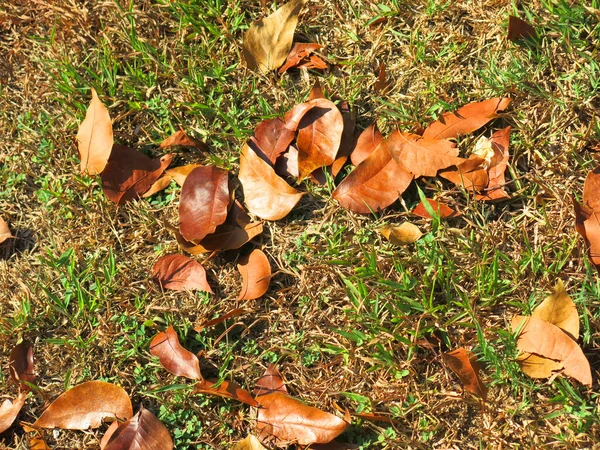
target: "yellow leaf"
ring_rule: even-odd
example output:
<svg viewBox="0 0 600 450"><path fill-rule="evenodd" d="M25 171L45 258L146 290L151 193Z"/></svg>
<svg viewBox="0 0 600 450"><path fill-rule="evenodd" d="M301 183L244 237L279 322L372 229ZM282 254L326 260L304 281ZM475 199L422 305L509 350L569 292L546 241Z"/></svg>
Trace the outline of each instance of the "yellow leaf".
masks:
<svg viewBox="0 0 600 450"><path fill-rule="evenodd" d="M392 244L400 246L411 244L420 238L423 234L417 226L409 222L405 222L399 226L384 226L378 230L381 234L389 240Z"/></svg>
<svg viewBox="0 0 600 450"><path fill-rule="evenodd" d="M575 304L565 290L562 280L559 280L556 285L554 293L547 297L532 313L532 317L540 319L551 323L562 329L574 339L577 340L579 336L579 316Z"/></svg>

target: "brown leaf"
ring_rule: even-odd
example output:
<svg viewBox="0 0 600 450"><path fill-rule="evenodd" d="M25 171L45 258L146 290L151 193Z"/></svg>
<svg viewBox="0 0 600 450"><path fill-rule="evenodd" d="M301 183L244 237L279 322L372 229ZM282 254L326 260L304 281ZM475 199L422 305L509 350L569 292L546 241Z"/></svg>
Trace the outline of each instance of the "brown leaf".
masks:
<svg viewBox="0 0 600 450"><path fill-rule="evenodd" d="M172 160L172 154L165 155L159 159L152 159L142 153L128 147L115 144L107 164L101 175L103 190L108 198L119 205L142 195L150 189L155 181L159 179Z"/></svg>
<svg viewBox="0 0 600 450"><path fill-rule="evenodd" d="M353 164L357 166L367 158L377 147L384 139L378 128L376 123L373 123L362 132L358 138L355 147L350 156Z"/></svg>
<svg viewBox="0 0 600 450"><path fill-rule="evenodd" d="M523 372L532 378L549 378L561 370L563 366L560 362L551 359L525 352L519 354L516 360L517 363Z"/></svg>
<svg viewBox="0 0 600 450"><path fill-rule="evenodd" d="M366 214L380 210L392 204L403 193L413 180L413 175L403 170L393 159L387 145L387 141L382 141L374 151L341 182L333 192L333 198L338 201L340 205L355 212Z"/></svg>
<svg viewBox="0 0 600 450"><path fill-rule="evenodd" d="M345 431L349 424L342 419L338 417L305 404L296 399L284 394L276 392L262 396L256 398L261 406L258 410L256 429L259 433L259 438L264 441L271 435L283 441L293 442L302 445L309 445L315 443L328 443Z"/></svg>
<svg viewBox="0 0 600 450"><path fill-rule="evenodd" d="M20 392L14 401L9 400L5 400L0 406L0 434L10 428L13 423L18 415L24 404L28 394L27 392Z"/></svg>
<svg viewBox="0 0 600 450"><path fill-rule="evenodd" d="M587 176L584 184L583 195L583 201L585 205L591 209L596 212L600 212L600 166L589 172Z"/></svg>
<svg viewBox="0 0 600 450"><path fill-rule="evenodd" d="M299 174L298 167L298 151L293 144L289 146L287 153L286 151L277 161L274 168L277 175L288 178L298 178Z"/></svg>
<svg viewBox="0 0 600 450"><path fill-rule="evenodd" d="M278 70L279 74L282 74L291 68L295 68L310 61L310 55L315 51L323 47L322 45L314 43L295 43L292 48L287 57L285 64ZM312 67L306 67L309 68L314 68Z"/></svg>
<svg viewBox="0 0 600 450"><path fill-rule="evenodd" d="M373 422L375 422L396 423L397 421L389 415L385 415L374 413L353 413L354 416Z"/></svg>
<svg viewBox="0 0 600 450"><path fill-rule="evenodd" d="M298 15L306 0L292 0L278 9L274 13L252 24L245 34L243 41L243 52L248 68L252 70L256 69L264 73L277 68L284 63L292 45L293 37L298 20Z"/></svg>
<svg viewBox="0 0 600 450"><path fill-rule="evenodd" d="M455 211L446 205L442 203L432 199L426 199L434 211L438 214L440 218L451 218L458 217L462 214ZM420 217L428 219L432 218L422 202L421 202L413 209L412 213Z"/></svg>
<svg viewBox="0 0 600 450"><path fill-rule="evenodd" d="M386 74L385 65L383 61L379 66L379 70L378 77L377 81L374 84L374 89L377 91L384 91L389 87L390 83L387 79Z"/></svg>
<svg viewBox="0 0 600 450"><path fill-rule="evenodd" d="M429 125L425 130L423 134L423 138L430 139L448 139L455 138L461 134L468 134L476 130L484 125L494 118L498 117L498 111L505 110L511 101L509 98L494 98L485 101L472 103L466 105L453 112L445 113L436 121Z"/></svg>
<svg viewBox="0 0 600 450"><path fill-rule="evenodd" d="M199 167L204 167L200 164L195 163L168 169L164 172L171 177L178 185L182 187L188 175L195 169Z"/></svg>
<svg viewBox="0 0 600 450"><path fill-rule="evenodd" d="M568 334L572 339L577 340L579 337L579 316L575 304L565 290L563 282L559 279L552 294L533 310L531 317L546 321L558 327Z"/></svg>
<svg viewBox="0 0 600 450"><path fill-rule="evenodd" d="M204 322L194 328L195 331L199 333L203 330L210 327L217 325L231 318L239 316L244 314L250 312L242 308L237 308L227 313L213 319Z"/></svg>
<svg viewBox="0 0 600 450"><path fill-rule="evenodd" d="M159 148L168 148L173 146L177 146L194 147L199 149L203 151L207 151L208 149L207 145L201 141L188 137L186 133L182 130L179 130L172 135L167 138L160 143Z"/></svg>
<svg viewBox="0 0 600 450"><path fill-rule="evenodd" d="M600 273L600 212L593 212L588 219L584 221L583 225L585 233L585 239L587 240L588 248L588 254L590 259Z"/></svg>
<svg viewBox="0 0 600 450"><path fill-rule="evenodd" d="M231 450L267 450L260 442L256 437L252 435L248 435L245 439L237 442L231 448Z"/></svg>
<svg viewBox="0 0 600 450"><path fill-rule="evenodd" d="M297 191L275 173L274 169L265 162L246 144L243 148L240 157L239 179L242 185L246 204L250 212L265 220L278 220L286 216L298 202L304 193Z"/></svg>
<svg viewBox="0 0 600 450"><path fill-rule="evenodd" d="M448 366L459 378L465 389L484 400L487 394L487 388L480 378L480 374L481 367L477 361L477 357L462 347L442 355L445 362Z"/></svg>
<svg viewBox="0 0 600 450"><path fill-rule="evenodd" d="M119 419L130 419L133 415L132 406L129 397L122 387L102 381L88 381L73 387L58 397L42 414L34 424L34 427L83 430L99 427L105 418Z"/></svg>
<svg viewBox="0 0 600 450"><path fill-rule="evenodd" d="M168 430L163 423L156 418L156 416L142 406L137 414L126 422L119 424L117 428L112 433L105 446L101 450L172 450L174 446L173 442Z"/></svg>
<svg viewBox="0 0 600 450"><path fill-rule="evenodd" d="M260 249L254 249L251 253L239 258L237 268L241 274L243 280L243 284L238 300L251 300L259 298L265 294L269 287L271 275L271 268L267 256Z"/></svg>
<svg viewBox="0 0 600 450"><path fill-rule="evenodd" d="M287 394L288 392L281 376L275 364L270 364L261 377L256 383L254 390L255 397L261 396L277 392Z"/></svg>
<svg viewBox="0 0 600 450"><path fill-rule="evenodd" d="M307 102L313 105L301 119L298 129L296 143L299 154L298 159L299 177L300 181L318 168L331 165L335 160L341 141L344 125L343 116L333 102L324 98L318 98Z"/></svg>
<svg viewBox="0 0 600 450"><path fill-rule="evenodd" d="M44 435L40 433L41 434L37 434L30 438L29 443L30 447L30 450L51 450L47 443L46 442L45 437Z"/></svg>
<svg viewBox="0 0 600 450"><path fill-rule="evenodd" d="M388 225L380 228L378 231L389 240L392 244L400 246L411 244L418 240L423 234L417 226L409 222L405 222L398 226L394 226Z"/></svg>
<svg viewBox="0 0 600 450"><path fill-rule="evenodd" d="M182 189L179 207L180 231L182 236L189 241L199 242L206 236L214 232L218 226L226 220L230 200L228 171L212 166L204 166L193 169L186 179Z"/></svg>
<svg viewBox="0 0 600 450"><path fill-rule="evenodd" d="M470 191L483 191L487 186L489 182L488 172L483 165L486 161L482 158L474 155L471 155L469 159L465 160L457 166L440 172L439 176L448 180L459 186L461 186Z"/></svg>
<svg viewBox="0 0 600 450"><path fill-rule="evenodd" d="M325 98L324 92L318 79L317 79L312 87L308 97L308 101L310 101L319 98Z"/></svg>
<svg viewBox="0 0 600 450"><path fill-rule="evenodd" d="M511 41L517 41L522 39L535 38L536 36L536 31L534 27L529 23L517 17L510 15L509 17L507 38Z"/></svg>
<svg viewBox="0 0 600 450"><path fill-rule="evenodd" d="M12 379L20 383L21 389L26 391L30 390L26 383L34 384L36 382L36 378L33 352L33 348L28 342L23 342L16 345L12 351L9 358L9 368Z"/></svg>
<svg viewBox="0 0 600 450"><path fill-rule="evenodd" d="M183 255L171 254L159 258L153 267L153 278L163 289L167 289L179 291L188 290L199 290L213 293L206 279L206 272L203 266L198 262Z"/></svg>
<svg viewBox="0 0 600 450"><path fill-rule="evenodd" d="M171 373L177 376L182 376L190 379L199 380L203 378L200 371L198 358L191 352L187 350L180 345L178 336L171 324L166 331L158 333L154 338L150 344L150 353L158 357L162 366Z"/></svg>
<svg viewBox="0 0 600 450"><path fill-rule="evenodd" d="M91 87L92 99L87 109L85 119L80 125L77 136L78 144L78 149L81 161L81 173L85 173L93 175L102 173L106 166L110 156L113 145L113 129L111 120L108 111L99 99L95 90Z"/></svg>
<svg viewBox="0 0 600 450"><path fill-rule="evenodd" d="M333 177L337 176L354 150L354 139L356 123L356 111L352 109L347 101L341 101L336 104L342 115L343 121L343 131L339 149L337 153L336 158L331 167L331 172Z"/></svg>
<svg viewBox="0 0 600 450"><path fill-rule="evenodd" d="M117 421L113 421L106 431L102 438L100 442L100 450L104 450L109 441L111 440L112 436L119 427L120 423Z"/></svg>
<svg viewBox="0 0 600 450"><path fill-rule="evenodd" d="M161 191L167 188L170 184L172 179L171 176L165 173L157 180L153 184L148 191L145 192L142 196L142 198L148 198Z"/></svg>
<svg viewBox="0 0 600 450"><path fill-rule="evenodd" d="M250 143L257 154L264 160L272 165L275 164L280 155L288 149L295 136L295 132L286 127L286 123L280 118L263 120L255 129L253 138Z"/></svg>
<svg viewBox="0 0 600 450"><path fill-rule="evenodd" d="M509 155L508 149L510 140L510 135L511 127L509 126L494 133L490 138L489 143L492 151L492 155L489 162L488 173L488 185L485 190L485 194L477 194L476 199L485 201L506 199L511 197L504 189L505 181L504 173L508 165Z"/></svg>
<svg viewBox="0 0 600 450"><path fill-rule="evenodd" d="M236 383L225 381L218 383L218 380L212 379L206 380L204 379L197 382L194 386L194 394L200 393L214 395L239 401L252 406L259 406L259 404L252 396L249 392L239 387Z"/></svg>
<svg viewBox="0 0 600 450"><path fill-rule="evenodd" d="M13 237L13 236L6 222L0 217L0 244L7 240L8 239Z"/></svg>
<svg viewBox="0 0 600 450"><path fill-rule="evenodd" d="M360 446L356 444L348 443L344 443L336 441L334 441L324 444L315 444L310 446L308 450L356 450L360 448Z"/></svg>
<svg viewBox="0 0 600 450"><path fill-rule="evenodd" d="M517 341L517 347L522 352L532 353L561 363L564 368L564 373L586 385L591 386L592 380L590 365L578 344L562 330L556 326L543 320L532 317L515 316L512 321L513 332L520 328L520 332Z"/></svg>

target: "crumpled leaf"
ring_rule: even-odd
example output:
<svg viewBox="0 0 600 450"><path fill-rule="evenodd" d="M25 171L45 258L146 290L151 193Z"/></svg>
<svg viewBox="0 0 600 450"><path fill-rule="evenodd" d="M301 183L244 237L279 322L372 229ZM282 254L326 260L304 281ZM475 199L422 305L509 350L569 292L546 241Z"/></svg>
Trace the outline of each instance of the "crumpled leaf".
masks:
<svg viewBox="0 0 600 450"><path fill-rule="evenodd" d="M58 397L42 414L33 425L34 427L71 429L76 430L83 430L99 427L105 418L119 419L129 419L134 415L129 397L123 388L103 381L88 381L75 386Z"/></svg>
<svg viewBox="0 0 600 450"><path fill-rule="evenodd" d="M440 218L450 218L459 217L461 214L444 204L435 200L427 198L427 201L435 213L436 212ZM427 210L422 201L413 209L412 213L416 215L427 219L431 219L432 217Z"/></svg>
<svg viewBox="0 0 600 450"><path fill-rule="evenodd" d="M237 442L231 447L231 450L268 450L260 443L259 439L252 435L248 435L245 439Z"/></svg>
<svg viewBox="0 0 600 450"><path fill-rule="evenodd" d="M241 257L238 261L237 269L242 274L243 284L238 300L251 300L259 298L265 294L269 287L271 275L271 269L269 261L266 255L260 249L255 249L249 254Z"/></svg>
<svg viewBox="0 0 600 450"><path fill-rule="evenodd" d="M198 358L191 352L187 350L180 345L178 336L171 324L166 331L158 333L154 338L150 344L150 353L159 358L161 364L166 370L175 375L197 380L203 379L200 371Z"/></svg>
<svg viewBox="0 0 600 450"><path fill-rule="evenodd" d="M201 141L188 137L186 133L182 130L178 130L178 131L162 141L159 145L159 148L168 148L174 146L179 146L192 147L197 148L203 151L207 151L208 149L207 145Z"/></svg>
<svg viewBox="0 0 600 450"><path fill-rule="evenodd" d="M163 423L156 418L156 416L142 406L137 414L127 421L119 424L112 432L104 446L100 445L102 450L172 450L174 446L172 439L168 430Z"/></svg>
<svg viewBox="0 0 600 450"><path fill-rule="evenodd" d="M490 150L489 161L486 157L488 176L488 184L483 194L477 194L475 199L482 200L498 200L510 198L510 195L504 190L505 182L504 174L508 166L509 156L509 149L511 127L509 126L494 133L489 140Z"/></svg>
<svg viewBox="0 0 600 450"><path fill-rule="evenodd" d="M292 0L282 6L270 15L253 23L244 35L243 44L243 53L247 66L252 70L256 69L264 73L277 68L284 63L291 48L295 29L297 24L300 11L306 0Z"/></svg>
<svg viewBox="0 0 600 450"><path fill-rule="evenodd" d="M480 377L480 372L481 368L475 355L461 347L442 355L445 362L448 366L459 378L465 389L484 400L485 400L488 389L482 381Z"/></svg>
<svg viewBox="0 0 600 450"><path fill-rule="evenodd" d="M265 220L278 220L286 216L293 208L304 194L293 188L275 173L274 169L260 158L249 145L245 144L240 155L239 179L242 185L246 204L250 212Z"/></svg>
<svg viewBox="0 0 600 450"><path fill-rule="evenodd" d="M423 133L423 138L428 139L450 139L462 134L468 134L480 128L494 118L498 117L498 111L505 110L511 101L509 98L495 98L483 101L471 103L464 106L453 112L444 113L440 118L428 126Z"/></svg>
<svg viewBox="0 0 600 450"><path fill-rule="evenodd" d="M22 342L14 347L9 357L9 367L11 378L15 381L20 383L21 389L26 391L30 390L29 386L25 383L35 384L37 378L35 371L33 348L28 342Z"/></svg>
<svg viewBox="0 0 600 450"><path fill-rule="evenodd" d="M163 289L167 289L179 291L188 290L199 290L213 293L206 279L206 272L203 266L196 261L183 255L172 254L163 256L157 260L153 268L153 278Z"/></svg>
<svg viewBox="0 0 600 450"><path fill-rule="evenodd" d="M204 379L197 382L194 386L194 393L200 393L214 395L239 401L252 406L258 406L259 404L252 396L249 392L239 387L236 383L225 381L218 383L218 380L212 379L208 380Z"/></svg>
<svg viewBox="0 0 600 450"><path fill-rule="evenodd" d="M0 434L10 428L13 423L18 415L24 404L28 394L27 392L20 392L17 396L13 401L6 399L0 406Z"/></svg>
<svg viewBox="0 0 600 450"><path fill-rule="evenodd" d="M356 167L367 158L377 147L384 139L375 122L373 123L362 132L359 136L354 149L350 155L351 161Z"/></svg>
<svg viewBox="0 0 600 450"><path fill-rule="evenodd" d="M381 227L378 231L392 243L392 244L400 246L411 244L419 239L423 234L417 226L409 222L405 222L398 226L388 225Z"/></svg>
<svg viewBox="0 0 600 450"><path fill-rule="evenodd" d="M6 222L0 217L0 244L2 243L13 236Z"/></svg>
<svg viewBox="0 0 600 450"><path fill-rule="evenodd" d="M279 68L278 72L281 74L292 68L298 68L303 67L307 69L326 69L327 65L321 58L316 55L311 54L322 47L322 45L314 43L295 43L288 55L285 64Z"/></svg>
<svg viewBox="0 0 600 450"><path fill-rule="evenodd" d="M484 166L485 159L475 155L471 155L468 159L464 161L454 168L450 168L439 172L439 176L444 178L452 182L458 186L462 186L465 190L478 192L483 191L487 186L489 182L488 172Z"/></svg>
<svg viewBox="0 0 600 450"><path fill-rule="evenodd" d="M81 173L86 173L90 175L94 175L102 173L108 162L113 146L113 129L111 120L108 111L99 98L94 88L91 88L92 99L87 109L85 119L80 125L77 136L78 144L78 149L80 156L81 164L80 162Z"/></svg>

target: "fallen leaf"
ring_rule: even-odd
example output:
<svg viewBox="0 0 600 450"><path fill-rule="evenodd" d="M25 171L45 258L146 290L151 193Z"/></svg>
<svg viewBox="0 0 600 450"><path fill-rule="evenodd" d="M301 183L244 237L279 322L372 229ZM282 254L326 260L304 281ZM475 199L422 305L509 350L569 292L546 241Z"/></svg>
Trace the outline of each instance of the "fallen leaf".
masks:
<svg viewBox="0 0 600 450"><path fill-rule="evenodd" d="M267 450L260 442L256 437L252 435L248 435L245 439L237 442L231 447L231 450Z"/></svg>
<svg viewBox="0 0 600 450"><path fill-rule="evenodd" d="M298 178L299 174L298 167L298 150L291 144L287 152L284 153L277 161L274 168L276 174L282 177L291 178Z"/></svg>
<svg viewBox="0 0 600 450"><path fill-rule="evenodd" d="M532 378L549 378L563 368L562 363L551 359L526 352L523 352L518 355L516 361L523 372Z"/></svg>
<svg viewBox="0 0 600 450"><path fill-rule="evenodd" d="M282 74L291 68L295 68L310 61L310 55L315 51L323 47L322 45L314 43L295 43L287 56L287 58L284 65L279 68L278 73ZM306 67L309 68L324 68L321 66L319 67ZM325 63L325 68L327 67Z"/></svg>
<svg viewBox="0 0 600 450"><path fill-rule="evenodd" d="M238 300L251 300L259 298L265 294L269 287L271 275L271 268L267 256L260 249L254 249L251 253L239 258L237 268L241 274L243 280L243 284Z"/></svg>
<svg viewBox="0 0 600 450"><path fill-rule="evenodd" d="M18 415L24 404L28 394L27 392L20 392L13 402L8 399L3 402L0 406L0 434L10 428L13 423Z"/></svg>
<svg viewBox="0 0 600 450"><path fill-rule="evenodd" d="M20 383L21 389L27 391L30 389L27 383L35 384L36 380L35 368L34 361L33 348L28 342L23 342L16 345L9 356L9 368L12 379Z"/></svg>
<svg viewBox="0 0 600 450"><path fill-rule="evenodd" d="M400 246L411 244L418 240L423 234L417 226L409 222L405 222L398 226L389 225L382 227L378 230L381 234L393 244Z"/></svg>
<svg viewBox="0 0 600 450"><path fill-rule="evenodd" d="M178 130L177 132L165 139L160 143L159 148L168 148L174 146L178 146L193 147L198 148L203 151L207 151L208 149L207 145L201 141L188 137L186 133L182 130Z"/></svg>
<svg viewBox="0 0 600 450"><path fill-rule="evenodd" d="M298 202L304 193L297 191L275 173L274 169L265 162L246 144L243 148L240 157L239 179L242 185L246 204L250 212L265 220L278 220L286 216Z"/></svg>
<svg viewBox="0 0 600 450"><path fill-rule="evenodd" d="M105 447L101 450L171 450L175 447L169 432L163 423L156 418L156 416L142 406L137 414L129 420L118 425L108 440Z"/></svg>
<svg viewBox="0 0 600 450"><path fill-rule="evenodd" d="M481 368L477 361L477 357L462 347L442 355L445 362L448 366L459 378L465 389L484 400L485 400L488 389L482 381L480 377L480 372Z"/></svg>
<svg viewBox="0 0 600 450"><path fill-rule="evenodd" d="M458 217L462 214L455 211L446 205L442 203L432 199L427 199L428 202L432 209L438 214L440 218L453 218ZM432 218L422 202L421 202L413 209L412 213L420 217L428 219Z"/></svg>
<svg viewBox="0 0 600 450"><path fill-rule="evenodd" d="M515 316L512 321L513 332L520 329L517 341L517 346L520 351L530 353L560 362L564 368L564 373L585 385L591 386L592 380L590 365L578 344L562 330L558 327L546 321L533 317Z"/></svg>
<svg viewBox="0 0 600 450"><path fill-rule="evenodd" d="M465 160L454 168L450 168L439 172L439 176L452 182L458 186L462 186L465 190L479 192L484 190L488 185L489 181L488 172L483 166L485 161L483 158L473 155L471 155L469 159Z"/></svg>
<svg viewBox="0 0 600 450"><path fill-rule="evenodd" d="M117 421L113 421L106 431L102 438L100 442L100 450L104 450L109 441L111 440L112 436L119 427L120 423Z"/></svg>
<svg viewBox="0 0 600 450"><path fill-rule="evenodd" d="M295 29L298 21L298 15L306 0L293 0L278 9L272 14L253 23L244 35L243 44L243 52L248 68L252 70L256 69L264 73L277 68L284 63L291 48Z"/></svg>
<svg viewBox="0 0 600 450"><path fill-rule="evenodd" d="M310 101L319 98L325 98L324 92L318 79L317 79L313 85L309 94L307 101Z"/></svg>
<svg viewBox="0 0 600 450"><path fill-rule="evenodd" d="M586 206L596 212L600 212L600 166L589 172L587 176L584 184L583 195L583 201Z"/></svg>
<svg viewBox="0 0 600 450"><path fill-rule="evenodd" d="M237 308L233 310L216 318L206 321L195 327L194 326L194 330L199 333L203 330L221 323L231 318L239 316L244 314L248 312L248 311L242 308Z"/></svg>
<svg viewBox="0 0 600 450"><path fill-rule="evenodd" d="M373 123L362 132L358 138L354 149L350 155L351 161L356 167L367 158L377 147L384 139L375 122Z"/></svg>
<svg viewBox="0 0 600 450"><path fill-rule="evenodd" d="M537 36L535 28L529 23L517 17L510 15L509 17L507 38L511 41L517 41L523 39L535 38Z"/></svg>
<svg viewBox="0 0 600 450"><path fill-rule="evenodd" d="M283 441L296 443L300 445L308 445L318 443L328 443L345 431L349 424L341 418L305 404L296 399L284 394L277 392L261 396L256 399L262 405L258 409L256 428L259 433L259 437L264 443L271 435Z"/></svg>
<svg viewBox="0 0 600 450"><path fill-rule="evenodd" d="M386 141L382 141L373 152L342 181L333 192L333 197L342 206L355 212L365 214L380 210L392 204L403 193L413 180L413 175L405 171L393 160Z"/></svg>
<svg viewBox="0 0 600 450"><path fill-rule="evenodd" d="M225 381L218 383L218 380L213 379L205 380L204 379L197 382L194 386L194 394L198 393L214 395L239 401L252 406L259 406L259 404L252 396L249 392L239 387L236 383Z"/></svg>
<svg viewBox="0 0 600 450"><path fill-rule="evenodd" d="M162 366L171 373L177 376L182 376L190 379L199 380L203 378L200 371L198 358L191 352L187 350L180 345L178 336L171 324L166 331L158 333L150 343L150 353L158 357Z"/></svg>
<svg viewBox="0 0 600 450"><path fill-rule="evenodd" d="M484 125L492 119L498 117L498 111L505 110L511 101L509 98L495 98L484 101L472 103L466 105L453 112L445 113L437 120L428 126L423 133L423 138L430 139L448 139L455 138L461 134L468 134L476 130Z"/></svg>
<svg viewBox="0 0 600 450"><path fill-rule="evenodd" d="M7 240L8 239L13 237L13 236L6 222L0 217L0 244Z"/></svg>
<svg viewBox="0 0 600 450"><path fill-rule="evenodd" d="M30 438L29 443L30 447L30 450L51 450L47 443L46 442L45 437L44 435L40 433L41 434L37 434Z"/></svg>
<svg viewBox="0 0 600 450"><path fill-rule="evenodd" d="M295 136L295 132L286 127L285 121L280 118L263 120L256 128L250 144L255 146L253 148L257 154L272 165L275 164L280 155L288 149Z"/></svg>
<svg viewBox="0 0 600 450"><path fill-rule="evenodd" d="M119 419L130 419L133 415L132 406L129 397L123 388L103 381L88 381L73 387L61 395L47 408L33 425L34 427L70 429L75 430L83 430L99 427L105 418Z"/></svg>
<svg viewBox="0 0 600 450"><path fill-rule="evenodd" d="M94 88L91 87L92 99L87 109L85 119L80 125L77 136L80 159L81 173L86 173L89 175L94 175L102 173L106 166L109 160L113 146L113 129L111 120L108 111L99 98Z"/></svg>
<svg viewBox="0 0 600 450"><path fill-rule="evenodd" d="M374 84L374 89L377 91L384 91L389 87L390 83L387 79L386 74L385 65L384 61L380 63L378 71L379 71L377 80Z"/></svg>
<svg viewBox="0 0 600 450"><path fill-rule="evenodd" d="M183 255L171 254L159 258L153 267L153 278L163 289L167 289L179 291L188 290L199 290L213 293L206 279L206 272L203 266L196 261Z"/></svg>
<svg viewBox="0 0 600 450"><path fill-rule="evenodd" d="M310 446L308 450L356 450L360 448L360 446L356 444L346 443L335 441L324 444L315 444Z"/></svg>
<svg viewBox="0 0 600 450"><path fill-rule="evenodd" d="M171 177L178 185L182 187L188 175L195 169L199 167L204 167L200 164L195 163L168 169L164 172Z"/></svg>
<svg viewBox="0 0 600 450"><path fill-rule="evenodd" d="M558 280L553 293L549 296L533 310L531 317L546 321L558 327L568 334L572 339L577 340L579 337L579 316L576 306L566 291L562 280Z"/></svg>
<svg viewBox="0 0 600 450"><path fill-rule="evenodd" d="M106 196L112 201L119 205L138 197L146 193L151 188L155 181L159 179L172 160L172 154L165 155L159 159L152 159L142 153L128 147L115 144L107 164L101 175L102 183L102 187Z"/></svg>
<svg viewBox="0 0 600 450"><path fill-rule="evenodd" d="M333 164L340 146L344 125L344 121L341 113L334 103L324 98L317 98L308 102L313 105L301 119L296 140L296 145L299 153L298 158L299 180L303 179L318 168Z"/></svg>
<svg viewBox="0 0 600 450"><path fill-rule="evenodd" d="M593 212L588 219L584 221L583 225L585 230L585 238L589 244L588 247L588 254L590 259L600 272L600 212Z"/></svg>
<svg viewBox="0 0 600 450"><path fill-rule="evenodd" d="M331 166L331 172L334 178L336 177L343 167L354 150L355 138L354 140L356 123L356 111L351 108L347 101L340 101L336 105L342 115L343 121L343 130L340 145L335 160Z"/></svg>
<svg viewBox="0 0 600 450"><path fill-rule="evenodd" d="M228 171L212 166L204 166L193 169L188 175L182 188L179 210L179 228L182 236L189 241L198 242L211 233L215 232L216 228L226 220L230 198Z"/></svg>
<svg viewBox="0 0 600 450"><path fill-rule="evenodd" d="M281 376L275 364L270 364L261 377L256 383L254 390L255 397L261 396L277 392L287 394L288 392Z"/></svg>
<svg viewBox="0 0 600 450"><path fill-rule="evenodd" d="M145 192L142 196L142 198L148 198L161 191L165 189L170 185L172 178L165 172L159 179L155 181L148 191Z"/></svg>
<svg viewBox="0 0 600 450"><path fill-rule="evenodd" d="M484 194L479 194L475 197L479 200L497 200L510 198L510 195L504 190L505 182L504 174L508 166L509 156L508 147L509 149L511 127L509 126L494 133L489 140L491 148L491 154L488 165L488 183Z"/></svg>
<svg viewBox="0 0 600 450"><path fill-rule="evenodd" d="M354 413L351 415L373 422L377 422L394 423L398 422L397 420L393 418L389 415L385 415L373 413Z"/></svg>

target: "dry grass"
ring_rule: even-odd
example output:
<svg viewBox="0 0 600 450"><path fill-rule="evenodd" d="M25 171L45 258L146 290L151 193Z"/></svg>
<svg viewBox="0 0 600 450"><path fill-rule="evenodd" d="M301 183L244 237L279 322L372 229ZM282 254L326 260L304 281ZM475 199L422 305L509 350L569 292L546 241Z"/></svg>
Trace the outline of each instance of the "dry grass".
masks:
<svg viewBox="0 0 600 450"><path fill-rule="evenodd" d="M600 95L600 72L590 67L599 58L599 13L542 1L527 9L546 36L536 45L510 43L505 38L508 13L520 13L501 0L456 3L388 1L387 23L367 25L380 11L374 4L357 0L309 2L297 28L300 39L322 43L333 68L319 78L328 97L349 100L357 110L361 128L377 119L382 130L417 128L445 110L472 101L506 94L514 99L507 115L493 126L512 125L511 168L513 200L491 206L474 203L463 192L437 179L419 182L428 196L441 195L465 217L437 228L424 221L418 223L430 236L413 247L398 249L385 242L375 231L383 223L414 219L406 213L418 200L416 189L410 189L400 204L378 217L362 217L343 210L330 200L328 187L306 187L311 192L288 219L269 224L256 243L264 248L276 273L266 297L251 303L236 301L240 279L234 267L238 252L227 252L205 261L215 297L160 292L150 281L149 270L159 254L178 251L176 242L161 223L176 220L178 190L116 209L104 196L94 180L78 176L75 135L93 84L111 111L118 141L158 154L155 144L181 126L210 145L210 155L177 154L177 162L211 162L236 171L239 147L262 118L281 114L305 97L317 75L311 73L259 76L246 70L240 60L242 29L266 12L257 1L137 2L130 8L117 2L21 1L0 6L0 212L18 238L0 248L0 335L3 396L15 395L6 370L9 350L22 338L34 342L41 389L49 399L81 381L102 378L126 387L136 406L141 402L165 421L180 448L226 448L251 431L247 408L222 400L190 395L184 388L155 392L177 382L148 355L148 339L170 322L187 338L186 347L201 353L203 373L234 379L249 389L269 362L277 362L293 395L326 410L365 408L390 413L398 420L394 425L363 423L353 426L343 439L372 448L536 448L558 442L563 448L592 448L598 444L599 304L597 275L585 260L583 244L575 235L569 196L579 194L598 147ZM514 342L504 332L513 314L526 311L561 277L581 310L584 348L596 379L590 391L560 379L547 384L526 380L514 363ZM440 357L447 347L473 346L482 361L490 391L485 409L465 394ZM90 272L105 289L97 308L83 311L73 304L61 310L58 305L81 274ZM61 431L52 441L53 448L97 448L103 430L86 433ZM244 316L196 335L192 326L238 307L249 309ZM0 447L28 449L27 436L17 426L0 437ZM384 61L392 85L384 95L373 90L377 66ZM19 418L31 422L40 414L44 399L33 396ZM72 249L70 263L48 262ZM110 251L115 257L114 279L107 278ZM356 331L366 336L360 341L347 337ZM473 138L464 138L459 147L466 149Z"/></svg>

